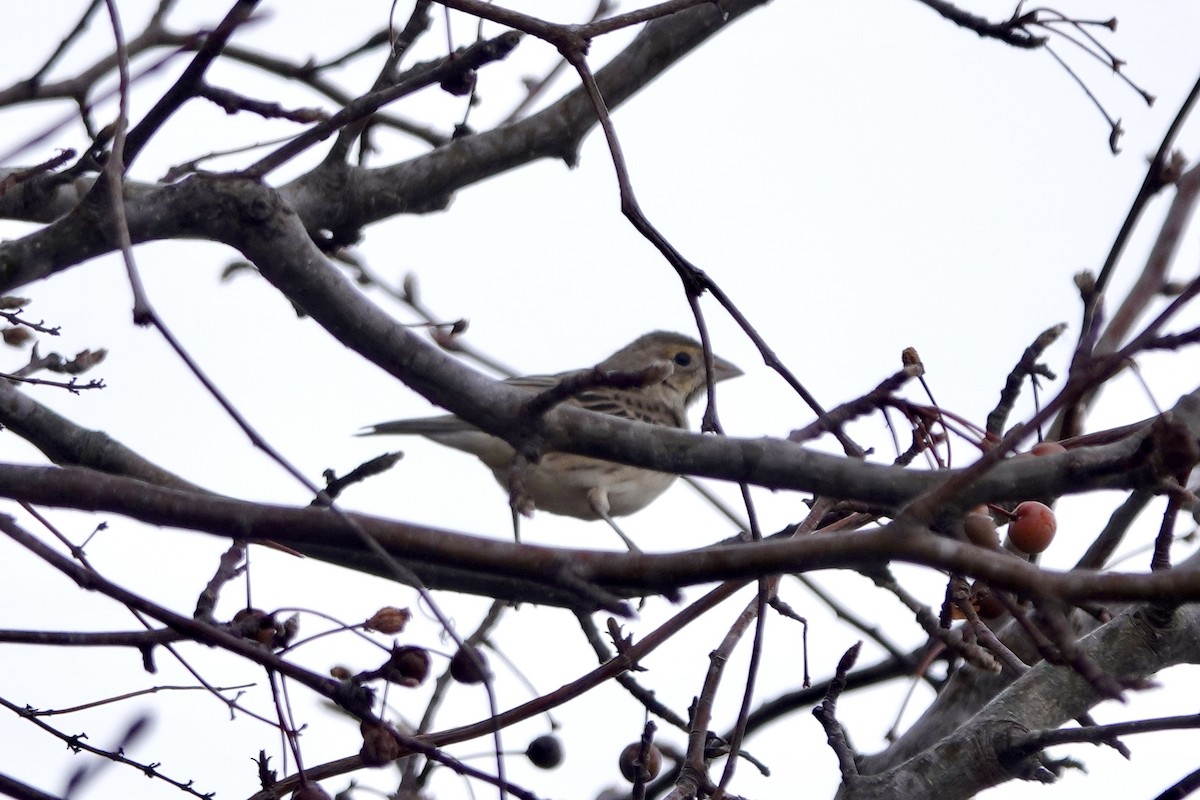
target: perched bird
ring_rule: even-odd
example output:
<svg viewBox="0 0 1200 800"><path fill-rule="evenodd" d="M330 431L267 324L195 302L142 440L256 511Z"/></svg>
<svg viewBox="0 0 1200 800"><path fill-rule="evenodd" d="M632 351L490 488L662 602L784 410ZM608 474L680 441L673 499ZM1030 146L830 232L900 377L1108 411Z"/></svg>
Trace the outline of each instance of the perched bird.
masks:
<svg viewBox="0 0 1200 800"><path fill-rule="evenodd" d="M688 428L686 409L706 392L706 377L703 351L699 343L681 334L661 331L645 334L595 366L602 372L635 373L658 365L663 368L663 378L634 388L592 385L564 401L586 409L623 418L683 429ZM612 519L639 511L663 493L675 479L674 475L563 452L547 452L534 464L524 465L519 474L520 493L537 509L587 520L605 519L632 551L637 549ZM496 480L507 489L513 487L514 449L505 441L484 432L457 417L447 416L385 422L370 427L364 434L415 434L476 456L493 471ZM509 385L537 393L593 372L586 369L555 374L507 378ZM720 381L744 374L734 364L713 356L713 381Z"/></svg>

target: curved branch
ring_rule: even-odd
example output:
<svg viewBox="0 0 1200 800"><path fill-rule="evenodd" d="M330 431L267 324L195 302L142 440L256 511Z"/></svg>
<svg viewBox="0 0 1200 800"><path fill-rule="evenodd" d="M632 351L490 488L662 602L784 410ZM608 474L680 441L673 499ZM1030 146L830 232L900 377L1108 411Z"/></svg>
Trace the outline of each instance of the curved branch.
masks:
<svg viewBox="0 0 1200 800"><path fill-rule="evenodd" d="M857 500L892 509L961 475L961 470L926 472L825 455L782 440L701 436L561 406L535 418L523 413L527 394L482 376L431 346L373 304L325 258L304 232L302 222L273 190L246 180L194 178L126 200L132 241L187 236L222 241L240 250L271 283L340 341L433 402L513 444L522 453L534 458L546 450L572 452L672 473L698 475L771 488L812 492L836 498ZM1080 449L1026 463L1003 462L967 483L953 499L955 505L1068 494L1100 488L1153 489L1175 473L1158 462L1155 432L1151 426L1114 444ZM114 248L100 214L83 205L67 217L28 237L0 245L0 292L61 270ZM1200 393L1184 396L1170 414L1170 430L1200 440Z"/></svg>
<svg viewBox="0 0 1200 800"><path fill-rule="evenodd" d="M1182 602L1200 600L1200 570L1181 569L1145 574L1045 570L1005 553L947 539L922 528L898 523L875 530L814 535L800 539L728 545L664 554L628 554L544 547L489 540L460 533L356 514L347 515L392 556L403 561L431 589L447 589L513 600L595 610L598 596L632 597L718 581L741 582L781 573L831 569L862 569L895 560L975 577L1027 597L1055 597L1072 604L1092 600L1146 600ZM252 541L271 540L325 560L394 578L394 573L367 549L340 513L321 507L289 508L164 488L82 469L0 465L0 496L40 505L117 513L145 522Z"/></svg>

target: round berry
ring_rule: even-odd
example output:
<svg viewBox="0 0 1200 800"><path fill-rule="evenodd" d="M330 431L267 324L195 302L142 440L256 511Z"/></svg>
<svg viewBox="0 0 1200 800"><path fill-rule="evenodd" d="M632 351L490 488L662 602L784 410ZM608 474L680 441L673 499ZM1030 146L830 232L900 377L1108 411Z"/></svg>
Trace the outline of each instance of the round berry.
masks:
<svg viewBox="0 0 1200 800"><path fill-rule="evenodd" d="M1013 513L1013 517L1008 527L1008 533L1011 543L1021 551L1030 554L1041 553L1047 549L1052 541L1056 531L1056 519L1053 511L1045 504L1035 501L1024 501L1017 506Z"/></svg>
<svg viewBox="0 0 1200 800"><path fill-rule="evenodd" d="M547 734L538 737L531 741L527 748L525 755L534 766L543 769L553 769L562 763L564 754L562 744L556 736Z"/></svg>
<svg viewBox="0 0 1200 800"><path fill-rule="evenodd" d="M465 645L456 652L450 661L449 669L451 675L456 681L466 684L477 684L486 680L489 676L488 664L482 649L469 645Z"/></svg>
<svg viewBox="0 0 1200 800"><path fill-rule="evenodd" d="M1042 441L1032 446L1030 452L1036 456L1044 456L1057 454L1066 452L1066 448L1060 443L1056 441Z"/></svg>

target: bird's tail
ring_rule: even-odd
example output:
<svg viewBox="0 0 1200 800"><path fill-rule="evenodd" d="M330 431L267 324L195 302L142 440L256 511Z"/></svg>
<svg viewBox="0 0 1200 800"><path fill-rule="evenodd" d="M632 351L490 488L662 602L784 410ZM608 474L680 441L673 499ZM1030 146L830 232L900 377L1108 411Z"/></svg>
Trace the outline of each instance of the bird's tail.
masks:
<svg viewBox="0 0 1200 800"><path fill-rule="evenodd" d="M477 429L458 418L451 416L436 417L388 421L369 426L358 433L359 436L380 435L421 435L425 436L443 434L458 433Z"/></svg>

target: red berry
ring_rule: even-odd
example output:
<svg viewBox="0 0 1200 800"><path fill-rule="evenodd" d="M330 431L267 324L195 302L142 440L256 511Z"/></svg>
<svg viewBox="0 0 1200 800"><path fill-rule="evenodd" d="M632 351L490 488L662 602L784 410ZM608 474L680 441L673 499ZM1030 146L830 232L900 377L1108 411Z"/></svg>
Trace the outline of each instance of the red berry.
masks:
<svg viewBox="0 0 1200 800"><path fill-rule="evenodd" d="M1066 448L1057 441L1042 441L1032 446L1030 452L1036 456L1046 456L1066 452Z"/></svg>
<svg viewBox="0 0 1200 800"><path fill-rule="evenodd" d="M1020 550L1029 554L1036 554L1045 551L1053 539L1056 529L1056 519L1053 511L1043 503L1035 501L1024 501L1017 506L1013 513L1013 517L1008 527L1008 533L1011 543Z"/></svg>

